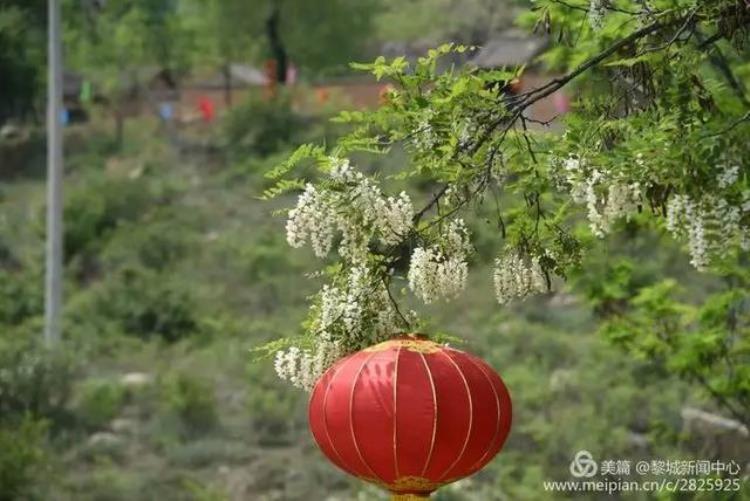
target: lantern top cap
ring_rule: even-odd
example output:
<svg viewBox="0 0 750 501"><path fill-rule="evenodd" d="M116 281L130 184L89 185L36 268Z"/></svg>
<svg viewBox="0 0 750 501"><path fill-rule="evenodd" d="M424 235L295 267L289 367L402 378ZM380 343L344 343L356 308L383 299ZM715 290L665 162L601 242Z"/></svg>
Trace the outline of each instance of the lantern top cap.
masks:
<svg viewBox="0 0 750 501"><path fill-rule="evenodd" d="M444 349L444 346L429 339L427 335L419 333L403 333L397 335L390 339L365 349L364 351L370 352L385 351L392 349L404 348L411 351L423 353L434 353Z"/></svg>
<svg viewBox="0 0 750 501"><path fill-rule="evenodd" d="M392 339L401 339L420 340L429 341L429 337L426 333L412 332L405 332L397 335Z"/></svg>

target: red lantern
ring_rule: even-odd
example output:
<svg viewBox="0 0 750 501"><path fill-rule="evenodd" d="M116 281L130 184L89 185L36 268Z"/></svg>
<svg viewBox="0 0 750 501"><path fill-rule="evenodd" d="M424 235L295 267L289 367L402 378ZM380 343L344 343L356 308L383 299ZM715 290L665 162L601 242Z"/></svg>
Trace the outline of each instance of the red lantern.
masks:
<svg viewBox="0 0 750 501"><path fill-rule="evenodd" d="M500 377L482 360L470 354L432 342L421 336L410 335L384 342L341 359L324 373L313 389L309 405L309 424L316 442L328 459L346 472L391 491L396 499L426 498L439 487L474 473L482 468L499 452L510 430L512 413L510 396Z"/></svg>

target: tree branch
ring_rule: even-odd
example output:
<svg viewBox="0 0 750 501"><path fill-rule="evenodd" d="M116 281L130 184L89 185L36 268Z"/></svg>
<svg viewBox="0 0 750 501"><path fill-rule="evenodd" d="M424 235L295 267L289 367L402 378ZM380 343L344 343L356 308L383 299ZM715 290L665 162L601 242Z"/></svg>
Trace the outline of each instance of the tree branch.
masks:
<svg viewBox="0 0 750 501"><path fill-rule="evenodd" d="M621 49L635 42L664 28L685 20L681 18L667 23L658 21L644 27L615 43L597 55L591 58L573 70L561 77L555 78L544 85L519 96L519 101L512 106L513 113L510 117L503 115L493 122L489 126L473 146L469 153L474 155L491 136L494 131L502 124L508 120L508 124L503 132L507 132L529 106L557 91L579 76L608 58Z"/></svg>

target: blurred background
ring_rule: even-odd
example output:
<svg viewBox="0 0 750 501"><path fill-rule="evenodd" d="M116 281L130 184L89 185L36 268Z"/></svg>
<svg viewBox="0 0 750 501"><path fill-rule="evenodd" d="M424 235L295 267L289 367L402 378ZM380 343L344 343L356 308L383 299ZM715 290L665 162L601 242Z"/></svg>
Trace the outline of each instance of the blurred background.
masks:
<svg viewBox="0 0 750 501"><path fill-rule="evenodd" d="M50 351L40 345L44 311L46 10L45 0L0 0L0 499L153 500L385 500L385 495L336 471L316 449L306 428L306 395L278 381L269 360L256 360L250 350L272 339L298 333L307 308L306 299L320 284L304 275L315 268L310 252L288 248L279 211L294 199L258 200L271 183L263 175L303 142L331 143L346 129L328 120L340 110L376 108L388 85L349 70L349 61L368 61L378 55L414 57L447 40L481 47L451 64L491 68L527 64L527 72L517 87L532 87L554 75L534 60L551 41L513 28L514 16L529 4L495 0L265 0L63 0L65 200L64 205L65 300L62 344ZM721 287L717 278L694 271L684 253L670 239L634 228L608 240L557 292L501 309L491 296L491 263L477 259L468 292L452 304L426 309L436 329L464 339L463 347L482 355L502 374L514 399L514 428L504 450L484 471L435 495L437 500L535 500L562 496L543 492L542 481L567 478L570 459L581 448L611 459L750 458L746 427L717 414L700 389L677 379L656 362L624 351L602 332L600 317L637 288L668 276L680 282L693 302ZM534 107L534 117L543 122L566 111L569 96L557 93ZM361 162L363 170L387 170L405 159L398 153ZM498 229L474 223L478 246L490 246ZM694 499L727 499L701 493ZM427 189L415 181L411 190Z"/></svg>

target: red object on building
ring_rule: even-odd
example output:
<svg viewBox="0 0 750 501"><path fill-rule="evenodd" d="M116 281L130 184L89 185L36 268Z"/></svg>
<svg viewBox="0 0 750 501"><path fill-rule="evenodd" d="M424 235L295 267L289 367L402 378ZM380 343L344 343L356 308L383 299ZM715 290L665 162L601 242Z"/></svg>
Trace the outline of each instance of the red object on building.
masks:
<svg viewBox="0 0 750 501"><path fill-rule="evenodd" d="M387 84L380 87L379 93L379 97L378 101L380 105L385 105L390 103L390 95L395 89L392 84Z"/></svg>
<svg viewBox="0 0 750 501"><path fill-rule="evenodd" d="M389 490L396 499L426 498L441 486L477 472L499 452L510 430L512 409L509 393L498 374L478 357L431 341L422 336L408 335L381 343L341 359L325 372L316 383L309 402L309 422L312 433L321 450L334 464L348 473Z"/></svg>
<svg viewBox="0 0 750 501"><path fill-rule="evenodd" d="M265 60L264 69L266 77L265 95L267 99L274 97L276 93L276 88L278 84L277 65L277 61L273 59Z"/></svg>
<svg viewBox="0 0 750 501"><path fill-rule="evenodd" d="M213 102L208 96L203 96L199 98L198 105L199 110L204 121L208 123L212 122L215 116L215 106Z"/></svg>
<svg viewBox="0 0 750 501"><path fill-rule="evenodd" d="M328 102L330 95L329 90L326 88L320 88L316 89L316 98L318 103L320 104L324 104Z"/></svg>

